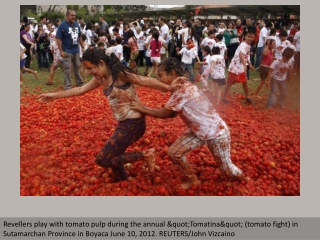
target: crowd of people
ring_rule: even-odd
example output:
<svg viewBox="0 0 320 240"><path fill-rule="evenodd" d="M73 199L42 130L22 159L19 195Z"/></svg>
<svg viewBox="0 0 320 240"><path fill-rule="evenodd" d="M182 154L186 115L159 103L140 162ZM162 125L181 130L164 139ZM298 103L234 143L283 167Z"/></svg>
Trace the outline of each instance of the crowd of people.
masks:
<svg viewBox="0 0 320 240"><path fill-rule="evenodd" d="M97 22L92 20L85 23L82 18L76 20L75 11L73 16L67 14L65 24L60 26L61 19L49 20L44 16L40 17L39 23L29 23L28 18L24 17L20 27L20 42L26 48L25 67L20 66L22 72L29 72L32 55L36 55L38 69L50 70L50 76L47 85L52 85L55 71L60 63L65 73L64 90L71 89L71 71L73 71L77 86L81 86L88 75L81 65L82 52L89 48L95 47L104 48L107 54L115 53L123 65L130 67L133 71L138 72L138 67L144 67L143 75L156 77L156 70L159 63L169 57L173 57L181 61L185 72L191 82L201 81L204 91L210 90L214 95L218 95L216 105L221 102L228 103L227 97L231 86L235 83L242 83L247 102L251 103L251 95L255 98L260 98L259 93L262 86L271 82L268 72L273 61L280 59L285 48L289 47L294 49L294 56L290 62L286 79L291 77L291 64L294 74L300 74L300 25L296 22L285 25L280 19L274 22L260 19L254 21L250 18L224 21L216 21L205 24L200 19L190 20L169 20L160 16L156 22L145 23L141 18L131 22L126 22L121 19L107 23L102 14ZM257 89L250 94L246 83L250 78L250 70L260 71L261 82ZM212 51L214 47L219 47L224 63L220 60L212 62L213 55ZM64 30L73 33L70 40L60 42L65 35ZM226 76L220 74L217 81L217 72L222 73L224 69L228 70ZM195 63L200 65L198 75L193 72L196 68ZM269 39L276 42L271 47ZM247 33L251 33L250 37L254 39L248 40ZM225 86L224 93L221 97L221 89Z"/></svg>
<svg viewBox="0 0 320 240"><path fill-rule="evenodd" d="M256 90L254 96L258 98L258 94L263 84L270 84L270 93L267 103L269 109L277 104L283 108L288 80L292 77L293 69L298 74L300 67L300 26L295 23L287 30L286 26L279 26L261 19L253 22L251 18L245 19L245 24L239 19L227 23L219 22L217 27L213 22L204 27L199 19L192 21L177 19L176 22L160 17L156 23L146 23L141 19L131 22L125 22L121 19L114 21L109 25L101 15L98 23L91 21L84 24L83 19L76 20L76 12L68 9L65 21L56 18L53 26L43 17L38 25L33 27L33 36L28 22L22 26L20 35L21 43L29 53L29 59L27 54L23 70L30 67L30 56L36 48L39 69L48 69L52 62L49 85L53 83L53 75L57 65L62 62L64 73L64 92L40 94L40 102L46 102L61 98L66 98L80 95L102 86L104 95L108 98L114 116L119 122L116 130L97 156L96 161L101 167L111 167L116 176L116 181L128 179L123 165L143 159L151 172L154 168L155 154L154 149L129 153L125 152L128 147L143 136L146 127L145 115L161 118L172 118L179 114L189 129L169 147L169 157L189 179L182 187L188 188L192 185L200 185L199 180L192 170L185 156L189 151L202 145L207 145L222 172L236 179L245 179L245 173L232 163L230 156L230 135L228 127L215 110L213 106L221 102L228 104L228 94L233 84L242 83L246 98L246 102L250 104L251 100L247 83L250 69L260 71L261 83ZM163 109L151 109L143 106L135 89L135 84L173 93ZM218 101L213 104L202 92L212 90L212 85ZM84 83L81 69L93 77L88 83ZM74 72L76 87L72 88L70 71ZM201 67L198 75L194 74L195 63ZM195 81L201 81L204 88L200 90ZM138 66L145 67L144 74L138 72ZM276 99L277 90L280 89L280 98ZM222 95L222 86L226 87ZM51 61L48 52L52 53Z"/></svg>

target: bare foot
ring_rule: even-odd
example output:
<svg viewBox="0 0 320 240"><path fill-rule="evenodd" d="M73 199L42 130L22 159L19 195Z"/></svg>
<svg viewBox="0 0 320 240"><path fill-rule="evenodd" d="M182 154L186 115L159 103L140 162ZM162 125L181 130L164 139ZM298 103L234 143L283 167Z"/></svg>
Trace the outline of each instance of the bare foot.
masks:
<svg viewBox="0 0 320 240"><path fill-rule="evenodd" d="M38 75L37 71L34 71L34 74L37 80L39 78Z"/></svg>
<svg viewBox="0 0 320 240"><path fill-rule="evenodd" d="M150 149L143 152L143 157L146 162L148 168L150 172L153 172L155 167L155 149L153 148Z"/></svg>
<svg viewBox="0 0 320 240"><path fill-rule="evenodd" d="M181 184L180 187L183 189L188 189L192 186L194 185L196 186L200 186L201 182L200 181L197 177L198 176L194 175L189 179L189 182Z"/></svg>

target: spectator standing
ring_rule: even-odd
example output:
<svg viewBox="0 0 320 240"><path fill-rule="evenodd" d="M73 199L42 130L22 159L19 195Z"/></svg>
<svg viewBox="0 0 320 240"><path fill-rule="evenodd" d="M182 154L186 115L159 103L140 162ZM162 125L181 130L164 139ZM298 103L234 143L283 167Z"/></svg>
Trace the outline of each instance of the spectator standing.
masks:
<svg viewBox="0 0 320 240"><path fill-rule="evenodd" d="M296 74L300 74L300 25L297 30L297 31L294 36L294 40L293 44L295 45L296 49L296 53L294 57L294 71Z"/></svg>
<svg viewBox="0 0 320 240"><path fill-rule="evenodd" d="M50 35L43 30L43 27L40 23L38 26L38 30L35 34L36 44L37 42L38 61L38 65L39 69L45 69L49 71L49 65L50 67L49 60L49 53L50 39Z"/></svg>
<svg viewBox="0 0 320 240"><path fill-rule="evenodd" d="M259 69L260 63L261 63L262 53L265 46L266 41L268 36L268 32L269 32L272 26L272 24L273 23L269 22L265 24L264 20L262 20L261 19L260 24L262 27L260 31L258 44L257 45L257 50L255 66L253 66L257 69Z"/></svg>
<svg viewBox="0 0 320 240"><path fill-rule="evenodd" d="M240 44L241 43L243 39L244 27L242 26L241 19L238 18L236 22L236 27L235 27L237 31L239 40Z"/></svg>
<svg viewBox="0 0 320 240"><path fill-rule="evenodd" d="M137 26L136 29L136 34L135 36L137 40L139 52L138 57L136 59L136 65L142 67L144 66L144 63L143 63L145 55L144 44L146 37L145 39L144 32L142 30L141 26Z"/></svg>
<svg viewBox="0 0 320 240"><path fill-rule="evenodd" d="M20 42L26 49L25 53L27 57L26 56L25 63L25 67L29 69L30 69L31 55L31 47L35 47L35 45L34 41L29 33L30 27L30 23L26 23L24 26L23 30L20 33Z"/></svg>
<svg viewBox="0 0 320 240"><path fill-rule="evenodd" d="M246 25L244 27L244 34L245 36L248 31L254 33L255 37L257 33L257 29L256 27L253 23L251 18L249 17L250 18L246 18ZM254 41L251 43L250 56L250 61L253 66L254 62L254 61L256 49L256 45ZM247 72L247 77L249 81L249 69Z"/></svg>
<svg viewBox="0 0 320 240"><path fill-rule="evenodd" d="M64 89L67 90L72 88L71 79L71 66L73 65L74 74L77 88L83 85L83 80L80 74L80 65L81 65L79 53L79 41L82 48L84 48L84 44L81 37L81 30L79 24L75 21L76 17L76 14L74 10L67 10L66 15L66 20L61 23L58 28L56 36L57 43L59 48L60 54L63 59L64 75Z"/></svg>
<svg viewBox="0 0 320 240"><path fill-rule="evenodd" d="M202 36L203 31L204 27L201 22L200 18L198 18L195 20L194 29L194 33L195 33L194 35L196 40L198 44L198 53L197 53L199 57L200 61L202 61L202 50L200 46L201 43L203 39Z"/></svg>
<svg viewBox="0 0 320 240"><path fill-rule="evenodd" d="M104 15L101 15L99 19L100 23L100 30L103 34L107 33L108 24L107 23L104 18Z"/></svg>
<svg viewBox="0 0 320 240"><path fill-rule="evenodd" d="M159 32L160 32L160 36L164 39L166 47L168 44L170 39L169 28L167 24L165 23L165 19L163 17L159 17L158 22L159 20L159 25L161 26ZM167 59L166 58L166 51L167 51L165 47L161 47L160 53L161 55L161 60Z"/></svg>

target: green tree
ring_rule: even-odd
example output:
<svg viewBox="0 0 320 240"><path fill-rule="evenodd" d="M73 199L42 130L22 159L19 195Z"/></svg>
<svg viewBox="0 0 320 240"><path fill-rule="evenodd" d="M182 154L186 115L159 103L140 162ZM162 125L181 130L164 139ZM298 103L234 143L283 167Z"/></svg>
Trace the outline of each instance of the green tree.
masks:
<svg viewBox="0 0 320 240"><path fill-rule="evenodd" d="M86 21L88 20L88 14L87 7L86 9L83 5L83 7L79 7L79 8L76 13L78 19L81 18L83 18L85 22Z"/></svg>
<svg viewBox="0 0 320 240"><path fill-rule="evenodd" d="M42 13L43 16L46 16L46 18L52 21L53 21L58 18L59 18L63 21L65 18L65 13L64 13L60 11L54 11L50 10L52 11L47 11Z"/></svg>
<svg viewBox="0 0 320 240"><path fill-rule="evenodd" d="M32 15L32 17L36 16L36 5L20 5L20 15L21 17L26 16L31 17Z"/></svg>
<svg viewBox="0 0 320 240"><path fill-rule="evenodd" d="M73 9L74 10L75 9L75 5L66 5L67 9L68 10Z"/></svg>

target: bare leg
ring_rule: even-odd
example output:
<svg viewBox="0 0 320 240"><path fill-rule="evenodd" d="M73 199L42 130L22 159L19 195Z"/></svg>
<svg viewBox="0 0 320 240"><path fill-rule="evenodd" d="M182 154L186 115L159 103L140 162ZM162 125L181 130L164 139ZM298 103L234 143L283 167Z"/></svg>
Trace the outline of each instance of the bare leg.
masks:
<svg viewBox="0 0 320 240"><path fill-rule="evenodd" d="M257 88L254 94L255 95L253 96L258 98L259 96L258 95L262 87L265 83L265 80L263 79L261 79L260 83Z"/></svg>
<svg viewBox="0 0 320 240"><path fill-rule="evenodd" d="M227 97L231 88L231 86L227 85L224 92L224 98L228 98Z"/></svg>
<svg viewBox="0 0 320 240"><path fill-rule="evenodd" d="M157 67L157 63L153 62L152 61L153 66L152 70L148 75L148 77L151 77L154 72L156 72Z"/></svg>
<svg viewBox="0 0 320 240"><path fill-rule="evenodd" d="M142 152L142 153L144 160L145 160L148 167L148 170L152 173L155 167L155 149L153 148L150 149Z"/></svg>
<svg viewBox="0 0 320 240"><path fill-rule="evenodd" d="M243 89L245 93L247 99L249 96L249 92L247 83L243 83Z"/></svg>
<svg viewBox="0 0 320 240"><path fill-rule="evenodd" d="M55 64L52 64L50 72L49 81L48 80L47 84L53 83L54 74L56 69L57 69L57 66L53 65Z"/></svg>
<svg viewBox="0 0 320 240"><path fill-rule="evenodd" d="M20 72L20 84L22 84L23 80L23 76L21 70Z"/></svg>
<svg viewBox="0 0 320 240"><path fill-rule="evenodd" d="M168 152L170 160L176 165L178 166L183 173L188 179L187 182L183 183L180 188L187 189L193 185L200 185L200 182L190 165L185 156L183 156L194 149L199 147L203 145L204 143L202 140L198 139L194 133L189 129L179 137L169 148Z"/></svg>
<svg viewBox="0 0 320 240"><path fill-rule="evenodd" d="M217 100L216 105L219 105L221 100L221 86L219 86L219 85L215 83L215 89Z"/></svg>
<svg viewBox="0 0 320 240"><path fill-rule="evenodd" d="M28 68L23 67L21 70L24 72L26 72L34 74L34 75L38 80L38 75L37 71L32 70Z"/></svg>

